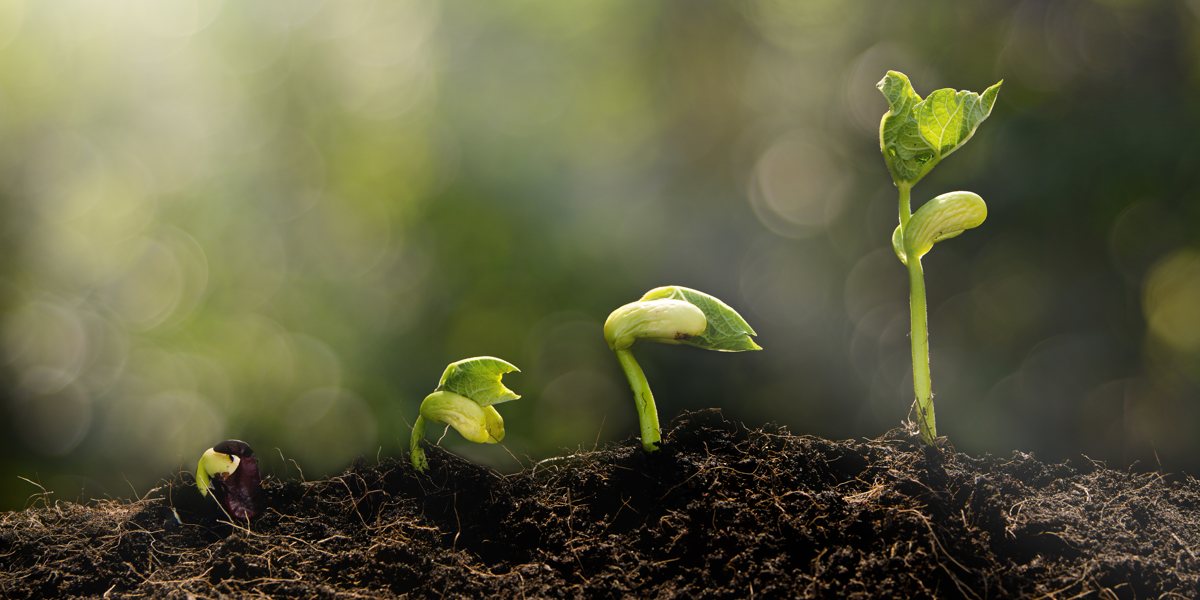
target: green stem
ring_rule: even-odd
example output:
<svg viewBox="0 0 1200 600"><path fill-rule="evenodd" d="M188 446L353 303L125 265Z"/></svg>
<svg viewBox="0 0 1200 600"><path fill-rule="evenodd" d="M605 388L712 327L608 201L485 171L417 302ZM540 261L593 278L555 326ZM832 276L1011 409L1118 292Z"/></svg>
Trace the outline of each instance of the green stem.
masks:
<svg viewBox="0 0 1200 600"><path fill-rule="evenodd" d="M428 469L428 465L424 450L421 447L421 442L424 438L425 432L425 421L422 416L418 416L413 426L410 441L410 460L414 468L419 472L423 472Z"/></svg>
<svg viewBox="0 0 1200 600"><path fill-rule="evenodd" d="M937 434L933 403L928 340L927 303L922 264L920 258L910 248L905 248L910 284L910 336L913 370L913 381L918 417L918 424L921 437L926 444L933 445ZM899 193L899 219L901 227L901 234L911 218L911 191L912 183L901 183L897 185Z"/></svg>
<svg viewBox="0 0 1200 600"><path fill-rule="evenodd" d="M628 379L633 392L638 413L643 448L647 452L653 452L658 450L661 437L656 405L647 380L642 370L629 350L614 350L619 362Z"/></svg>
<svg viewBox="0 0 1200 600"><path fill-rule="evenodd" d="M922 441L932 446L937 435L932 395L928 335L926 294L921 259L909 251L907 265L910 283L910 335L913 369L913 382L916 401L919 428Z"/></svg>

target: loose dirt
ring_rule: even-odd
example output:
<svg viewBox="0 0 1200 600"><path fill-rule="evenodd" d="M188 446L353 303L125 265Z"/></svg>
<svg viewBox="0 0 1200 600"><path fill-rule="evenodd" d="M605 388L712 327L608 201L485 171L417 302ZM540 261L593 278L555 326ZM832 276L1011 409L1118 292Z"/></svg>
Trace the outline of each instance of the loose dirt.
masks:
<svg viewBox="0 0 1200 600"><path fill-rule="evenodd" d="M429 452L430 476L418 476L400 459L356 465L339 476L322 481L267 480L268 512L247 526L222 523L212 506L198 498L187 475L176 476L138 501L42 502L24 511L0 514L0 596L7 598L284 596L338 598L408 595L416 597L632 597L689 598L900 597L1197 598L1200 592L1200 483L1191 477L1113 470L1083 458L1063 464L1045 464L1028 455L974 458L948 448L926 450L901 430L873 440L832 441L793 434L779 428L747 429L711 411L682 416L667 431L664 450L648 456L634 440L609 448L544 461L520 473L503 476L434 448Z"/></svg>

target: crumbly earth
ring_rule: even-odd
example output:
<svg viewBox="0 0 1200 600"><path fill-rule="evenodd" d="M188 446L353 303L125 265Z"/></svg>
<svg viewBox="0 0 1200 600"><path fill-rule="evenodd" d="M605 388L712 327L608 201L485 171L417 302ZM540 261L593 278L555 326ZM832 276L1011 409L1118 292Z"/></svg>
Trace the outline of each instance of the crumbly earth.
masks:
<svg viewBox="0 0 1200 600"><path fill-rule="evenodd" d="M664 450L647 456L636 442L545 461L521 473L503 476L432 448L430 476L418 476L401 460L356 466L337 477L315 482L267 480L270 510L247 527L220 522L181 476L137 501L100 501L85 505L63 502L0 514L0 596L7 598L289 596L323 598L378 597L619 597L690 598L899 597L1198 598L1200 593L1200 485L1194 478L1112 470L1087 460L1047 465L1028 455L974 458L946 448L927 450L899 431L875 440L830 441L771 428L751 430L709 411L684 415L669 429Z"/></svg>

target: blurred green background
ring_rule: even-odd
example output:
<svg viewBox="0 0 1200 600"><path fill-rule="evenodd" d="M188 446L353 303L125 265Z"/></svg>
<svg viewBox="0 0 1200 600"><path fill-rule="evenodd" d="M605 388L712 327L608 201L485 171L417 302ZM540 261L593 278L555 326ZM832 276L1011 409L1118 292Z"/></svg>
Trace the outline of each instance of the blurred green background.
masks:
<svg viewBox="0 0 1200 600"><path fill-rule="evenodd" d="M973 141L914 189L914 204L954 188L976 191L990 203L989 222L925 257L939 430L968 452L1033 451L1046 460L1084 454L1116 464L1197 472L1200 450L1200 1L881 2L877 0L377 2L136 0L8 1L0 4L0 508L21 508L40 483L61 499L137 495L223 438L249 440L276 475L315 477L340 470L357 456L400 455L419 402L451 360L487 353L509 359L524 370L505 380L525 398L501 407L509 428L505 447L473 446L447 435L452 450L510 472L532 461L637 434L632 398L599 329L608 312L660 283L692 286L726 299L758 329L765 352L727 355L676 347L638 348L666 422L684 409L718 406L752 426L772 421L802 432L837 438L877 435L901 423L911 403L906 274L888 245L896 219L895 192L878 149L877 126L886 104L873 85L889 67L906 71L921 94L946 86L979 90L1004 77L998 106Z"/></svg>

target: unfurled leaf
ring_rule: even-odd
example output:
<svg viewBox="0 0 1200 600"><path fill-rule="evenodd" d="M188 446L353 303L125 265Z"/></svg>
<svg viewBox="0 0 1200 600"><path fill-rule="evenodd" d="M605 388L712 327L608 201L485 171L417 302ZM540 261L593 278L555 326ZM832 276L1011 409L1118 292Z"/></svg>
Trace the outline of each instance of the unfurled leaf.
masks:
<svg viewBox="0 0 1200 600"><path fill-rule="evenodd" d="M482 406L488 406L521 398L518 394L504 386L501 380L504 374L520 371L517 367L499 358L485 356L465 359L449 364L442 376L437 389L449 391L467 398Z"/></svg>
<svg viewBox="0 0 1200 600"><path fill-rule="evenodd" d="M915 91L906 75L889 70L877 86L888 102L889 110L884 114L880 128L880 147L895 184L915 184L943 159L967 142L983 120L989 116L996 100L1001 81L986 89L983 94L946 88L937 90L923 100Z"/></svg>
<svg viewBox="0 0 1200 600"><path fill-rule="evenodd" d="M987 210L986 205L981 197L971 192L959 191L940 195L926 203L917 210L904 228L904 246L906 258L910 260L914 257L919 258L928 252L936 242L960 235L963 231L977 227L986 220Z"/></svg>
<svg viewBox="0 0 1200 600"><path fill-rule="evenodd" d="M937 160L941 160L967 142L979 126L990 114L995 102L1002 81L986 89L982 95L968 91L957 91L950 89L941 89L932 93L924 100L917 103L913 108L921 137L933 152Z"/></svg>
<svg viewBox="0 0 1200 600"><path fill-rule="evenodd" d="M701 334L676 340L677 342L710 350L734 352L738 351L761 350L760 346L754 342L751 336L757 335L747 322L733 309L719 299L699 291L680 286L665 286L650 290L638 302L643 302L662 299L682 300L698 308L704 315L707 325Z"/></svg>

